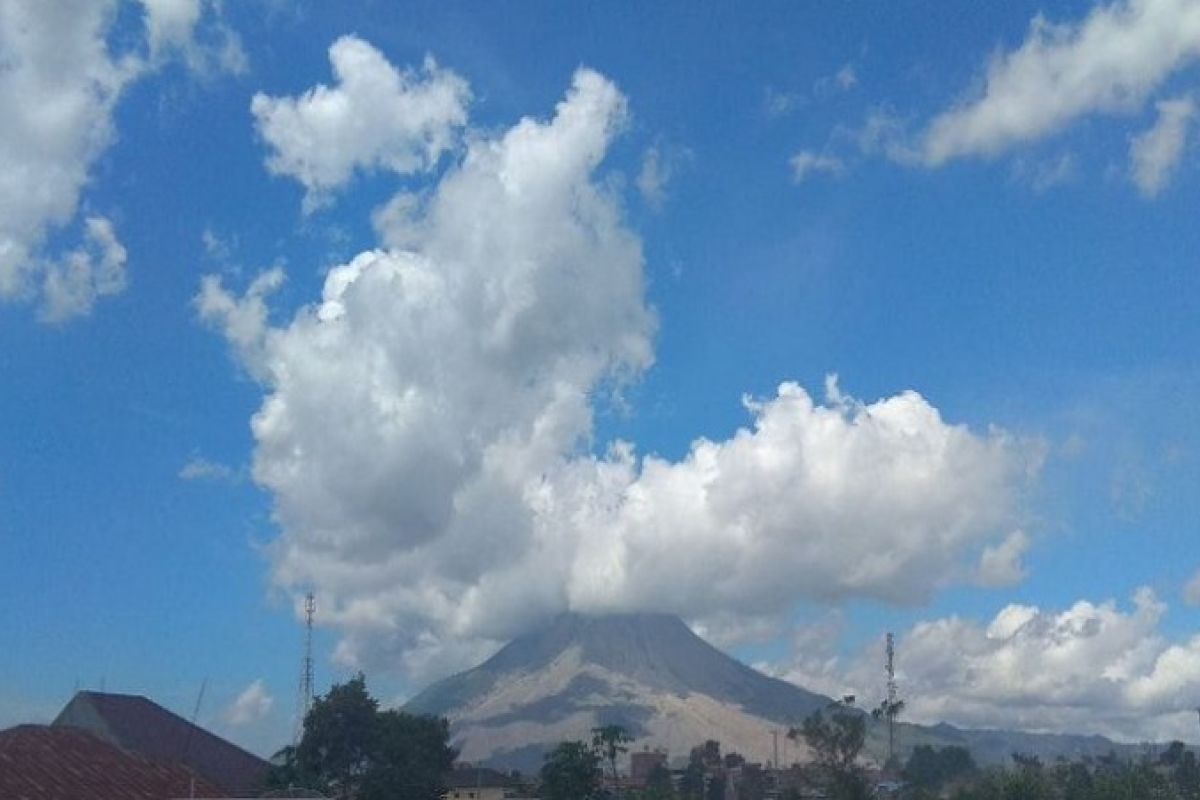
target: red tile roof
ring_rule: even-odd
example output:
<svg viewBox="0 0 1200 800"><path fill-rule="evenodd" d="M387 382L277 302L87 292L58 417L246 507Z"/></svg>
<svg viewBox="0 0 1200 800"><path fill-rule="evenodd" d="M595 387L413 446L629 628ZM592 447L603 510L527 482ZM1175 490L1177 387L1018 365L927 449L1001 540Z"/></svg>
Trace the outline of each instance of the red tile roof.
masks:
<svg viewBox="0 0 1200 800"><path fill-rule="evenodd" d="M122 750L83 730L32 725L24 725L0 731L0 797L4 800L167 800L174 798L221 796L221 788L197 776L181 765L158 763Z"/></svg>
<svg viewBox="0 0 1200 800"><path fill-rule="evenodd" d="M54 721L54 726L71 726L84 729L123 749L156 761L183 764L222 789L225 794L240 797L254 797L261 791L270 767L269 763L141 696L82 691L77 693Z"/></svg>

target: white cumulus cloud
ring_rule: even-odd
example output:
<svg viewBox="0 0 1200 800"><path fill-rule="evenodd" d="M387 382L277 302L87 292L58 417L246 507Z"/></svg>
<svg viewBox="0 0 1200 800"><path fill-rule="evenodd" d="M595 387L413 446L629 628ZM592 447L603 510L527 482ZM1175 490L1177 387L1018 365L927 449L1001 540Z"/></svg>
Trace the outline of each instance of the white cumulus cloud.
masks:
<svg viewBox="0 0 1200 800"><path fill-rule="evenodd" d="M642 197L652 209L661 210L667 199L667 188L680 168L694 157L690 149L679 147L672 147L656 144L646 149L643 155L641 166L635 184Z"/></svg>
<svg viewBox="0 0 1200 800"><path fill-rule="evenodd" d="M1147 197L1157 196L1168 184L1183 155L1189 128L1196 114L1195 102L1189 96L1157 103L1158 118L1154 126L1132 140L1130 146L1131 178L1142 194Z"/></svg>
<svg viewBox="0 0 1200 800"><path fill-rule="evenodd" d="M108 39L119 9L115 0L8 0L0 4L0 175L0 302L26 302L38 305L43 321L58 322L89 313L97 299L124 290L127 255L109 219L95 213L79 220L79 207L94 164L115 140L114 109L128 86L164 63L163 49L200 53L192 37L208 3L197 0L143 0L146 44L151 53L150 62L135 51L113 52ZM80 228L82 241L58 254L43 252L49 235L76 225ZM207 15L230 42L236 39L219 21L215 2Z"/></svg>
<svg viewBox="0 0 1200 800"><path fill-rule="evenodd" d="M1054 23L1039 14L1032 22L1026 40L1013 51L996 53L988 65L981 92L937 116L925 132L920 147L922 160L931 167L959 157L995 155L1016 145L1057 133L1079 118L1094 113L1134 113L1143 106L1147 98L1172 75L1200 57L1200 4L1192 0L1120 0L1096 7L1079 23Z"/></svg>
<svg viewBox="0 0 1200 800"><path fill-rule="evenodd" d="M954 616L918 623L897 639L898 676L908 720L926 723L945 721L968 727L995 727L1052 732L1093 732L1126 741L1194 739L1196 697L1200 691L1200 635L1173 641L1160 630L1166 607L1149 588L1136 591L1127 610L1111 600L1099 603L1081 600L1061 611L1016 604L1004 607L988 622ZM856 692L865 699L881 697L880 644L847 661L820 653L810 657L798 648L796 662L776 672L804 686Z"/></svg>
<svg viewBox="0 0 1200 800"><path fill-rule="evenodd" d="M794 181L799 183L816 174L823 173L835 176L840 175L845 171L845 163L839 157L806 150L800 150L789 161Z"/></svg>
<svg viewBox="0 0 1200 800"><path fill-rule="evenodd" d="M185 47L191 42L194 29L199 21L203 9L201 0L141 0L145 10L148 43L152 55L156 55L162 51L171 47Z"/></svg>
<svg viewBox="0 0 1200 800"><path fill-rule="evenodd" d="M247 686L232 702L224 711L223 718L230 726L243 726L252 724L265 718L272 708L274 700L267 690L262 679L257 679Z"/></svg>
<svg viewBox="0 0 1200 800"><path fill-rule="evenodd" d="M356 170L385 170L404 175L431 168L443 153L455 145L455 132L465 124L470 93L466 81L427 58L420 70L396 70L376 48L354 36L344 36L333 43L328 52L337 85L320 85L297 97L273 97L260 93L253 98L251 109L260 134L272 150L266 164L273 174L291 176L307 188L306 207L310 210L327 201L330 193L347 183Z"/></svg>
<svg viewBox="0 0 1200 800"><path fill-rule="evenodd" d="M278 289L286 279L282 267L276 266L258 275L249 286L241 298L234 299L225 289L220 275L207 275L202 278L200 291L194 299L194 304L201 319L218 325L250 371L255 372L259 369L258 356L262 353L261 341L266 331L268 312L265 298Z"/></svg>
<svg viewBox="0 0 1200 800"><path fill-rule="evenodd" d="M233 479L235 475L235 471L227 465L212 461L199 456L192 456L178 472L178 476L181 480L192 481L227 481Z"/></svg>
<svg viewBox="0 0 1200 800"><path fill-rule="evenodd" d="M146 33L151 62L158 63L177 54L191 69L201 74L217 69L234 73L244 72L249 64L239 36L223 21L221 0L139 0L144 8Z"/></svg>
<svg viewBox="0 0 1200 800"><path fill-rule="evenodd" d="M1182 596L1185 603L1189 606L1196 607L1200 607L1200 571L1197 571L1185 585L1182 592Z"/></svg>
<svg viewBox="0 0 1200 800"><path fill-rule="evenodd" d="M72 222L93 161L114 141L112 110L122 90L138 69L134 61L116 59L109 53L104 38L114 12L113 4L87 1L51 3L17 0L0 4L0 106L4 110L0 133L0 301L41 301L46 319L61 320L88 309L97 295L118 291L125 258L107 221L97 218L85 222L85 238L100 260L96 263L86 247L55 261L42 256L41 247L49 231Z"/></svg>
<svg viewBox="0 0 1200 800"><path fill-rule="evenodd" d="M103 217L90 217L85 220L84 245L55 261L44 263L41 316L44 321L59 322L90 313L97 298L119 293L125 289L127 252L117 239L111 223Z"/></svg>
<svg viewBox="0 0 1200 800"><path fill-rule="evenodd" d="M986 586L1003 586L1016 584L1025 578L1026 572L1021 560L1029 545L1029 538L1021 529L1013 532L998 545L990 545L984 548L980 560L977 577L980 584Z"/></svg>
<svg viewBox="0 0 1200 800"><path fill-rule="evenodd" d="M581 68L550 119L525 118L503 133L471 132L464 153L422 193L402 193L373 216L384 244L328 271L321 298L273 325L264 298L283 276L269 273L239 297L214 278L206 279L196 302L202 317L225 333L266 393L253 419L255 480L272 494L280 535L270 548L275 583L296 592L313 587L325 622L342 633L336 656L347 664L398 667L420 680L463 665L532 621L563 610L671 610L720 628L731 614L765 620L804 600L868 597L916 603L947 582L970 582L984 547L994 545L1019 523L1021 487L1037 468L1039 448L996 429L980 432L947 421L915 391L865 404L843 395L831 378L822 403L789 382L770 397L745 401L751 424L725 440L698 439L681 461L639 456L628 442L594 448L593 409L651 366L656 319L646 300L641 242L625 223L613 183L595 174L627 117L626 99L603 75Z"/></svg>

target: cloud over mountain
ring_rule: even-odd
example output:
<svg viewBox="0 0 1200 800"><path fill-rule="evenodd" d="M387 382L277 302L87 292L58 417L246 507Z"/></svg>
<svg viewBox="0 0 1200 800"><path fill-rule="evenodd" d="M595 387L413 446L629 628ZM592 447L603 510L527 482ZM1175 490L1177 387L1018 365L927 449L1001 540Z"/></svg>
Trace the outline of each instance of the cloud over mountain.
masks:
<svg viewBox="0 0 1200 800"><path fill-rule="evenodd" d="M224 331L266 393L253 419L255 480L272 494L281 534L270 548L274 581L285 588L315 587L324 620L343 634L337 656L349 664L400 664L419 680L467 664L531 622L561 611L656 610L702 619L779 614L798 602L870 597L901 603L921 602L942 585L972 581L985 547L999 548L1020 522L1022 487L1039 468L1039 447L997 429L979 432L946 421L926 399L911 390L867 404L844 395L832 378L820 403L795 383L783 383L772 397L744 400L751 424L724 440L697 439L681 461L638 455L630 442L594 448L593 407L651 367L656 317L646 298L641 241L625 222L620 195L598 170L628 115L625 96L601 74L580 68L551 119L524 118L503 133L469 132L464 154L420 194L401 194L374 215L384 247L364 252L328 272L321 298L278 326L269 325L265 299L283 276L271 272L239 297L215 278L207 278L196 304L203 319Z"/></svg>
<svg viewBox="0 0 1200 800"><path fill-rule="evenodd" d="M1111 600L1096 602L1081 600L1061 610L1020 604L1008 604L987 621L953 616L920 622L898 637L898 674L906 704L906 719L924 723L946 721L965 726L1002 727L1034 731L1096 733L1127 741L1192 739L1196 722L1194 699L1200 691L1200 636L1173 640L1160 628L1168 607L1148 587L1135 591L1128 610ZM869 698L879 695L881 645L874 643L859 656L845 660L833 655L837 633L823 626L819 644L812 636L800 635L794 663L773 672L803 685L827 692L853 691Z"/></svg>

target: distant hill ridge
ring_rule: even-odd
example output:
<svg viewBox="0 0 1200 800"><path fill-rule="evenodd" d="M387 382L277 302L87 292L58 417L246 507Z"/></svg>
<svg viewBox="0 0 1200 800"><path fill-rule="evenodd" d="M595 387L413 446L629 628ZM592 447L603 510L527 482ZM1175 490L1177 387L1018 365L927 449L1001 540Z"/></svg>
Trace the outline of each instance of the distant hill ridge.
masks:
<svg viewBox="0 0 1200 800"><path fill-rule="evenodd" d="M407 702L405 711L443 715L450 719L452 735L465 760L498 767L536 770L547 750L564 739L589 738L592 726L621 723L634 737L637 750L645 746L666 748L673 758L685 758L690 748L710 738L756 762L774 759L774 732L783 733L813 711L827 706L832 699L756 671L705 642L675 615L640 613L593 616L566 613L538 629L519 636L479 666L434 684ZM919 744L967 746L981 762L1005 761L1014 750L1044 757L1094 755L1130 749L1098 736L1062 736L1013 732L963 730L945 724L931 727L905 724L898 727L898 742L903 751ZM883 726L871 725L867 750L880 759L885 751ZM800 746L781 736L780 760L785 763L807 757Z"/></svg>

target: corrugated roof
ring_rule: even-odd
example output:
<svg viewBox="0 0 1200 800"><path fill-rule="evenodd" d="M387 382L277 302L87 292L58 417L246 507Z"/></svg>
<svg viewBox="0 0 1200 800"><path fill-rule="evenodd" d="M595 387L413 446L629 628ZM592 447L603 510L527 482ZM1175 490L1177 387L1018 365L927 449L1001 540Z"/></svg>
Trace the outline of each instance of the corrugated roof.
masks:
<svg viewBox="0 0 1200 800"><path fill-rule="evenodd" d="M222 789L180 765L156 762L121 749L83 730L33 725L23 725L0 732L0 798L7 800L167 800L171 798L219 796Z"/></svg>
<svg viewBox="0 0 1200 800"><path fill-rule="evenodd" d="M261 791L270 767L269 763L141 696L80 691L54 720L54 726L71 726L85 729L123 749L156 761L184 764L231 796L250 797Z"/></svg>

